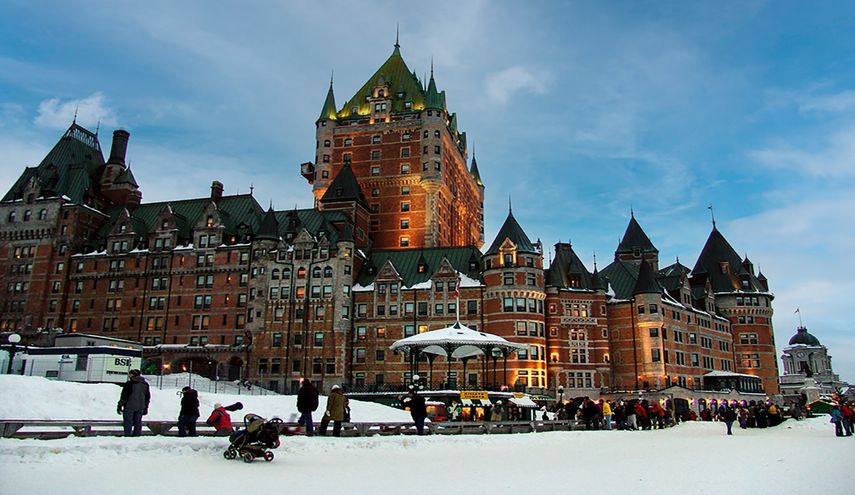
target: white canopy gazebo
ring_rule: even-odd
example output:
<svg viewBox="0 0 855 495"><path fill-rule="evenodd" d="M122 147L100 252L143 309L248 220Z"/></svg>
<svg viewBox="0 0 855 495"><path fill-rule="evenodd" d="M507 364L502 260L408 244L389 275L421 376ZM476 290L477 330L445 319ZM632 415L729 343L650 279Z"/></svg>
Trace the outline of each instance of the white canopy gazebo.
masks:
<svg viewBox="0 0 855 495"><path fill-rule="evenodd" d="M484 374L486 382L487 370L487 358L492 357L494 362L494 382L496 372L495 368L496 360L501 356L506 362L508 354L521 350L527 349L527 345L510 342L500 336L470 329L458 321L451 326L436 330L421 333L395 341L390 347L393 351L401 351L409 353L411 366L411 376L415 376L417 372L418 355L422 353L428 354L432 366L432 359L436 356L444 356L448 364L447 384L451 382L451 360L455 358L463 360L464 376L468 359L484 355Z"/></svg>

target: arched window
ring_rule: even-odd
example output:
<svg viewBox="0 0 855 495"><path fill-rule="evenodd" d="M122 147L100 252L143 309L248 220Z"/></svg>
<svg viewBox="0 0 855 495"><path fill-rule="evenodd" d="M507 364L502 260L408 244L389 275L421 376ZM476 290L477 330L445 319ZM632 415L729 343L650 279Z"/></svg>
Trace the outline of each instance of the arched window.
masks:
<svg viewBox="0 0 855 495"><path fill-rule="evenodd" d="M381 89L381 90L378 91L378 98L384 98L385 96L385 91Z"/></svg>
<svg viewBox="0 0 855 495"><path fill-rule="evenodd" d="M32 216L32 211L30 210L25 210L23 220L26 221L30 221Z"/></svg>
<svg viewBox="0 0 855 495"><path fill-rule="evenodd" d="M297 278L300 279L305 279L306 275L306 269L302 267L297 270Z"/></svg>
<svg viewBox="0 0 855 495"><path fill-rule="evenodd" d="M39 215L39 220L43 220L47 219L47 209L44 209L44 208L40 210Z"/></svg>
<svg viewBox="0 0 855 495"><path fill-rule="evenodd" d="M321 268L319 267L315 267L312 272L312 277L315 278L320 278L321 276Z"/></svg>
<svg viewBox="0 0 855 495"><path fill-rule="evenodd" d="M14 223L16 220L16 213L15 211L11 211L8 215L8 222L10 223Z"/></svg>
<svg viewBox="0 0 855 495"><path fill-rule="evenodd" d="M291 278L291 269L289 268L283 268L282 271L282 279L286 279L286 280Z"/></svg>
<svg viewBox="0 0 855 495"><path fill-rule="evenodd" d="M325 266L323 274L324 278L332 277L333 273L333 271L331 267L329 266Z"/></svg>
<svg viewBox="0 0 855 495"><path fill-rule="evenodd" d="M214 226L214 218L212 215L208 215L206 220L206 224L207 228L210 228Z"/></svg>
<svg viewBox="0 0 855 495"><path fill-rule="evenodd" d="M271 279L274 280L278 280L280 275L280 271L278 268L274 268L271 272Z"/></svg>

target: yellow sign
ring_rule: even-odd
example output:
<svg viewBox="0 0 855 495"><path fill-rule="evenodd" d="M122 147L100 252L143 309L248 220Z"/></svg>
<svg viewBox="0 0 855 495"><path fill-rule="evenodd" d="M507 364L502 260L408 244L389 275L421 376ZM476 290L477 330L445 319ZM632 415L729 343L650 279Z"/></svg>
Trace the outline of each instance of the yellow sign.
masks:
<svg viewBox="0 0 855 495"><path fill-rule="evenodd" d="M515 392L513 394L514 399L515 398L523 398L527 395L525 393Z"/></svg>
<svg viewBox="0 0 855 495"><path fill-rule="evenodd" d="M477 400L488 400L488 391L460 391L460 399Z"/></svg>

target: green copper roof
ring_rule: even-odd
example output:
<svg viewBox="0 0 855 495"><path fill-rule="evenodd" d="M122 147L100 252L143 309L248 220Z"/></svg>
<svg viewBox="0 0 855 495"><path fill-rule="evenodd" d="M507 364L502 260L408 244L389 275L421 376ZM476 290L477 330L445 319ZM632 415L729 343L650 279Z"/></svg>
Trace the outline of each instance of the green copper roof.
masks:
<svg viewBox="0 0 855 495"><path fill-rule="evenodd" d="M546 285L554 287L593 290L592 277L590 273L574 251L570 243L559 243L555 245L556 250L555 257L546 272Z"/></svg>
<svg viewBox="0 0 855 495"><path fill-rule="evenodd" d="M350 220L342 211L320 211L313 208L309 209L279 211L275 212L280 237L287 238L288 233L296 235L305 228L311 235L316 236L323 231L333 245L340 240L347 240L347 236L353 236L348 230ZM341 233L333 224L339 224L343 225Z"/></svg>
<svg viewBox="0 0 855 495"><path fill-rule="evenodd" d="M481 187L485 187L482 181L475 157L473 154L472 162L470 170L470 174L474 180L477 185Z"/></svg>
<svg viewBox="0 0 855 495"><path fill-rule="evenodd" d="M410 249L404 250L381 250L370 252L368 256L369 258L359 275L357 280L360 285L366 286L372 283L377 273L389 259L402 279L402 285L409 287L430 280L443 261L445 257L455 270L475 280L480 280L480 265L474 270L469 270L472 259L481 257L481 253L475 247L451 247L445 248ZM418 268L420 258L424 260L429 268L425 272L419 273ZM375 267L374 274L368 272L368 267Z"/></svg>
<svg viewBox="0 0 855 495"><path fill-rule="evenodd" d="M607 279L617 298L627 300L631 298L638 277L639 265L631 262L623 261L614 261L600 272L600 276Z"/></svg>
<svg viewBox="0 0 855 495"><path fill-rule="evenodd" d="M11 201L22 197L24 188L31 177L37 177L41 182L42 191L54 196L68 196L73 203L83 204L87 195L92 194L98 183L98 172L105 163L97 136L74 122L37 167L27 167L1 201Z"/></svg>
<svg viewBox="0 0 855 495"><path fill-rule="evenodd" d="M322 110L318 119L318 121L323 120L336 120L337 116L337 112L332 82L331 80L330 86Z"/></svg>
<svg viewBox="0 0 855 495"><path fill-rule="evenodd" d="M432 109L437 109L444 110L444 96L438 91L433 74L431 71L431 76L429 81L427 90L425 96L425 108Z"/></svg>
<svg viewBox="0 0 855 495"><path fill-rule="evenodd" d="M119 184L125 183L133 186L137 188L139 187L137 182L132 172L131 171L130 167L126 167L116 178L114 183Z"/></svg>
<svg viewBox="0 0 855 495"><path fill-rule="evenodd" d="M277 220L275 212L271 206L264 214L260 223L260 226L256 238L260 240L271 240L278 241L279 237L279 224Z"/></svg>
<svg viewBox="0 0 855 495"><path fill-rule="evenodd" d="M368 203L351 167L348 163L345 163L320 200L323 204L350 201L355 201L367 207Z"/></svg>
<svg viewBox="0 0 855 495"><path fill-rule="evenodd" d="M339 118L355 117L361 115L369 115L371 111L370 104L367 100L371 96L375 87L382 82L388 85L390 93L389 97L392 101L390 112L419 111L425 107L425 95L418 80L409 69L401 56L399 48L396 46L392 54L387 60L375 73L353 96L338 113ZM405 109L406 101L411 101L411 109ZM353 108L357 108L357 114L352 113Z"/></svg>

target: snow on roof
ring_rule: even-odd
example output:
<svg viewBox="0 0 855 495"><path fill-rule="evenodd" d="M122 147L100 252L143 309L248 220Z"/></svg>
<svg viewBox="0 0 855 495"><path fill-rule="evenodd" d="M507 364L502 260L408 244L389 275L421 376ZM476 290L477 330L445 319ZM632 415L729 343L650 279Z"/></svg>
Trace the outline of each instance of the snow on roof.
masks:
<svg viewBox="0 0 855 495"><path fill-rule="evenodd" d="M373 292L374 290L374 284L372 283L366 286L363 286L359 284L354 285L352 289L353 292Z"/></svg>
<svg viewBox="0 0 855 495"><path fill-rule="evenodd" d="M704 377L744 377L756 379L761 379L754 375L732 372L721 371L715 370L717 371L712 371L705 374Z"/></svg>
<svg viewBox="0 0 855 495"><path fill-rule="evenodd" d="M481 355L485 353L484 349L496 347L506 349L511 351L527 349L527 345L510 342L500 336L476 331L456 321L454 325L440 329L421 333L396 341L389 347L393 350L413 347L420 348L421 352L445 356L447 355L447 348L452 350L451 357L460 358Z"/></svg>

